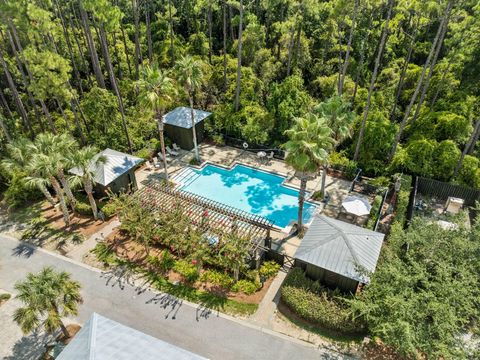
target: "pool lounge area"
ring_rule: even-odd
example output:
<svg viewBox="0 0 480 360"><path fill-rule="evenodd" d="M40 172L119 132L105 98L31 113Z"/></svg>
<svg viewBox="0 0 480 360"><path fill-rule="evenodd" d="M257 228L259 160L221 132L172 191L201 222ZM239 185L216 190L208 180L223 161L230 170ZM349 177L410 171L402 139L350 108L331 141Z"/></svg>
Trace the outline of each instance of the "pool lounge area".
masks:
<svg viewBox="0 0 480 360"><path fill-rule="evenodd" d="M172 178L180 190L195 194L244 211L256 215L262 216L273 222L276 227L283 229L289 226L298 216L298 190L285 184L286 177L236 162L229 168L206 162L201 168L186 167ZM305 201L303 220L307 224L311 221L318 208L315 204Z"/></svg>

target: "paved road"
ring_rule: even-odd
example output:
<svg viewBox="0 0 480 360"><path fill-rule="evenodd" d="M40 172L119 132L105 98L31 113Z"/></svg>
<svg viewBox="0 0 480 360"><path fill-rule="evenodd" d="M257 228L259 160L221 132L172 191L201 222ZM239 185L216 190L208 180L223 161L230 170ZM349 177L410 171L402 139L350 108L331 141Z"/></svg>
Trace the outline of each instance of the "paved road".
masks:
<svg viewBox="0 0 480 360"><path fill-rule="evenodd" d="M0 236L0 287L12 292L14 282L24 278L27 273L39 271L43 266L50 266L73 273L73 278L81 282L84 301L77 321L82 323L88 319L93 311L156 337L211 359L260 359L264 360L299 359L339 359L343 357L313 348L313 346L259 329L243 321L235 320L221 314L212 313L208 310L195 305L184 303L165 295L158 295L147 290L140 294L134 287L119 281L95 269L86 267L62 257L22 245L16 240Z"/></svg>

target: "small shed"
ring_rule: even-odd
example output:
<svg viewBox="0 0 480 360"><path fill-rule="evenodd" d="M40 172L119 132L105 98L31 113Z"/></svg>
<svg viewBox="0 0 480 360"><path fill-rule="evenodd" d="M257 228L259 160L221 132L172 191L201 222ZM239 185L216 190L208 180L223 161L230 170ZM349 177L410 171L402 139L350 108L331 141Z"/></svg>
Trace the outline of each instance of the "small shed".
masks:
<svg viewBox="0 0 480 360"><path fill-rule="evenodd" d="M192 129L191 111L191 107L178 107L163 116L164 128L165 134L175 143L183 149L190 150L194 148ZM202 142L204 137L204 119L211 115L211 113L193 108L196 134L198 144Z"/></svg>
<svg viewBox="0 0 480 360"><path fill-rule="evenodd" d="M93 313L90 318L76 335L60 353L56 359L59 360L92 360L96 359L101 360L137 359L148 360L168 360L172 359L185 360L206 360L205 358L129 327L95 313Z"/></svg>
<svg viewBox="0 0 480 360"><path fill-rule="evenodd" d="M135 190L138 188L135 175L135 167L145 160L128 154L127 154L107 148L96 155L90 169L94 175L95 188L95 192L100 195L104 195L108 189L115 193L128 190ZM84 173L78 168L73 168L68 171L73 174L81 176ZM96 160L101 156L106 157L106 162L104 163L95 164Z"/></svg>
<svg viewBox="0 0 480 360"><path fill-rule="evenodd" d="M385 235L381 233L370 230L348 223L322 215L317 215L304 236L295 254L295 264L305 270L307 275L314 280L318 280L328 286L339 288L344 291L355 292L359 284L367 284L370 280L368 274L374 272L378 260Z"/></svg>

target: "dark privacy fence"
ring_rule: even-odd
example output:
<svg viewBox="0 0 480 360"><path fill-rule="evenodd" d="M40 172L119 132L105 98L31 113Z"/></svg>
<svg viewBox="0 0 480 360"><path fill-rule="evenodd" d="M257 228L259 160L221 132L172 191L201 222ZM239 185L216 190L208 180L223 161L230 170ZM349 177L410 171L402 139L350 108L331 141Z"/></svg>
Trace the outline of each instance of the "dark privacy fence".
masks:
<svg viewBox="0 0 480 360"><path fill-rule="evenodd" d="M455 197L463 199L466 206L471 206L475 205L475 201L480 201L480 190L468 188L461 186L421 177L418 177L416 184L416 192L422 194L436 197L445 200L449 197Z"/></svg>
<svg viewBox="0 0 480 360"><path fill-rule="evenodd" d="M263 145L251 143L247 142L248 146L247 151L256 152L260 151L264 151L268 154L270 151L274 151L274 157L283 160L285 157L285 151L281 149L270 147ZM239 139L225 135L223 135L224 140L226 145L242 149L245 149L243 145L247 141Z"/></svg>

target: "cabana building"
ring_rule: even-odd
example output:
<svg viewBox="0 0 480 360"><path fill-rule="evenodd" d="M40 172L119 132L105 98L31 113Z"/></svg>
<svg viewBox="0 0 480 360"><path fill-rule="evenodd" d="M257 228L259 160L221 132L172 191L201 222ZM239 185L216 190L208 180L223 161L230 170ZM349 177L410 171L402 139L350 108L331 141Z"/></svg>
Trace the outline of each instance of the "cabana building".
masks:
<svg viewBox="0 0 480 360"><path fill-rule="evenodd" d="M127 154L107 148L96 155L90 167L90 171L94 174L93 179L95 183L95 193L100 196L104 195L108 189L115 193L130 190L135 190L138 188L135 174L135 170L138 165L144 161L143 159ZM70 173L77 175L82 176L83 172L78 168L76 167L69 170ZM107 159L105 163L96 163L96 161L100 156L103 156Z"/></svg>
<svg viewBox="0 0 480 360"><path fill-rule="evenodd" d="M205 358L129 327L95 313L94 312L90 318L67 346L60 353L56 359L59 360L92 360L96 359L101 360L137 359L148 360L168 360L172 359L183 360L206 360Z"/></svg>
<svg viewBox="0 0 480 360"><path fill-rule="evenodd" d="M192 128L191 112L191 108L187 107L178 107L163 116L164 128L165 134L175 143L183 149L190 150L194 148ZM204 120L212 113L196 109L194 110L195 129L198 144L202 143L204 136Z"/></svg>
<svg viewBox="0 0 480 360"><path fill-rule="evenodd" d="M295 255L295 266L302 268L311 279L318 280L330 287L339 288L344 291L355 292L359 284L367 284L370 280L368 274L374 272L378 260L385 235L381 233L370 230L348 223L322 215L317 215L309 227L298 248Z"/></svg>

